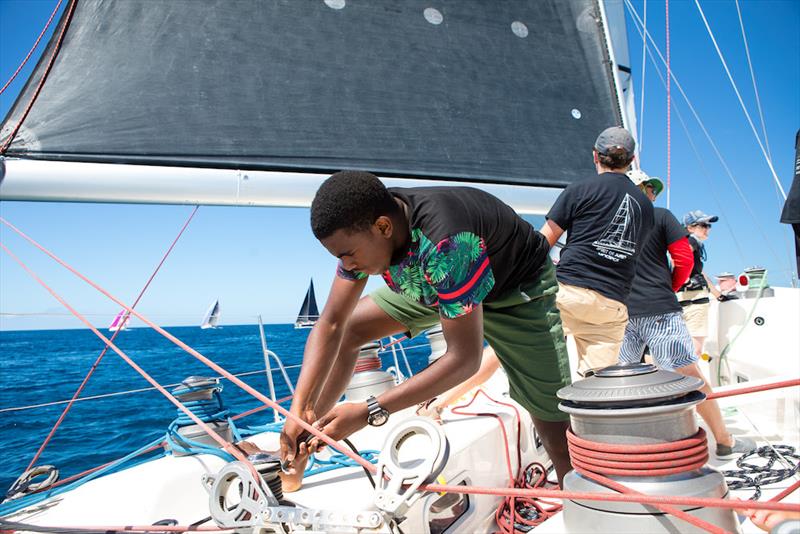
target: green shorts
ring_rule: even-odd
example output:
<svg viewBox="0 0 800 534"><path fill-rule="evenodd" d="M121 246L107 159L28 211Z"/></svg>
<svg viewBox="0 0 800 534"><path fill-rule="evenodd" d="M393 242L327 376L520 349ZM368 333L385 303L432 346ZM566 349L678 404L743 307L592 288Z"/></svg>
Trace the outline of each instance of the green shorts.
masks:
<svg viewBox="0 0 800 534"><path fill-rule="evenodd" d="M496 353L508 377L511 397L537 418L548 421L566 421L569 417L558 409L557 390L571 383L568 357L559 312L556 306L556 294L558 290L554 268L549 260L539 273L537 280L530 282L490 303L484 303L484 337ZM387 314L404 325L412 337L440 322L438 310L407 299L385 286L370 294L371 299Z"/></svg>

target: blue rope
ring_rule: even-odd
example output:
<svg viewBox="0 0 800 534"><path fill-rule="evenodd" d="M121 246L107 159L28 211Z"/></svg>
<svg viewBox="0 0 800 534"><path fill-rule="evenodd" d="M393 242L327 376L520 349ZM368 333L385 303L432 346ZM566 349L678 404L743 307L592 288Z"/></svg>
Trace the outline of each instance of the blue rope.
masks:
<svg viewBox="0 0 800 534"><path fill-rule="evenodd" d="M167 443L172 451L184 454L210 454L229 462L235 459L232 455L218 447L193 440L180 434L179 428L194 425L195 421L181 410L177 410L177 417L169 424L165 438ZM230 415L230 410L224 407L220 393L220 388L214 388L212 398L182 402L188 409L204 423L219 422L227 422L236 441L242 441L242 435ZM205 387L195 388L182 386L184 387L174 389L172 394L181 395L191 392L209 389Z"/></svg>
<svg viewBox="0 0 800 534"><path fill-rule="evenodd" d="M341 453L334 453L327 459L320 458L313 454L303 475L307 477L347 467L361 467L356 461ZM361 457L373 464L377 462L380 451L376 450L364 450L359 452Z"/></svg>
<svg viewBox="0 0 800 534"><path fill-rule="evenodd" d="M162 437L160 437L138 449L100 469L74 482L55 488L30 495L17 498L0 504L0 517L6 516L25 508L39 503L53 496L58 495L76 488L91 480L110 473L122 470L121 466L130 460L141 454L148 449L162 443ZM139 461L131 464L127 468L152 460L152 458L144 458Z"/></svg>

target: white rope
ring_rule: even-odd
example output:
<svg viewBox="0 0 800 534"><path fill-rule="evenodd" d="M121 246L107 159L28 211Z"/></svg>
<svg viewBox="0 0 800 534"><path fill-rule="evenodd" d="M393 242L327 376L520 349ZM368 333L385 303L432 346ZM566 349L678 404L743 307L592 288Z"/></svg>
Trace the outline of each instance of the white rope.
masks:
<svg viewBox="0 0 800 534"><path fill-rule="evenodd" d="M745 31L741 12L739 4L739 0L735 0L741 31L749 69L758 110L766 149L770 159L772 158L763 112L752 63Z"/></svg>
<svg viewBox="0 0 800 534"><path fill-rule="evenodd" d="M784 200L786 200L787 196L778 178L773 166L772 162L763 145L744 103L740 93L733 79L729 69L712 31L704 13L699 3L699 0L695 0L695 3L719 57L740 104L758 144L773 176L774 180L777 185Z"/></svg>
<svg viewBox="0 0 800 534"><path fill-rule="evenodd" d="M647 40L642 38L642 64L641 69L642 75L640 95L641 93L640 104L639 122L638 149L641 163L641 156L643 144L643 134L645 92L645 87ZM647 0L644 0L644 22L643 22L645 29L647 22Z"/></svg>
<svg viewBox="0 0 800 534"><path fill-rule="evenodd" d="M780 262L779 258L761 225L759 220L718 148L716 144L713 140L696 110L675 75L674 70L671 70L669 74L698 124L733 185L740 198L747 209L753 220L754 225L758 230L761 235L764 242L769 249L775 259ZM651 46L656 52L662 64L666 67L666 62L663 55L649 32L642 30L642 21L630 0L625 0L626 5L633 16L636 23L635 26L643 39L646 38L650 41Z"/></svg>

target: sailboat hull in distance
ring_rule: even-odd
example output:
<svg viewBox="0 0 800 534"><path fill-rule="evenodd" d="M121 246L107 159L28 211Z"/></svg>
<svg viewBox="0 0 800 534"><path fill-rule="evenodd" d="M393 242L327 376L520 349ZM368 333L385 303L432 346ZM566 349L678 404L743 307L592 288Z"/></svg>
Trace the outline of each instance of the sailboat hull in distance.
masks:
<svg viewBox="0 0 800 534"><path fill-rule="evenodd" d="M313 279L312 279L295 323L295 328L298 329L309 328L313 327L316 322L319 318L319 313L316 301L313 283Z"/></svg>
<svg viewBox="0 0 800 534"><path fill-rule="evenodd" d="M220 313L220 309L219 300L216 300L210 307L207 312L201 324L200 328L205 329L218 328L217 324L218 324Z"/></svg>

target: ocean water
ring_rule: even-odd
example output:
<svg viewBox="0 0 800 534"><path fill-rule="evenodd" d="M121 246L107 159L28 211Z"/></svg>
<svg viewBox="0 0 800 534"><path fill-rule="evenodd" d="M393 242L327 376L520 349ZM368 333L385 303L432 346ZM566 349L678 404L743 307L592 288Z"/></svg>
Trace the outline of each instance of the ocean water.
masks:
<svg viewBox="0 0 800 534"><path fill-rule="evenodd" d="M4 493L26 467L64 409L65 404L17 410L10 409L70 399L105 345L90 330L49 330L44 331L0 331L0 378L4 382L0 391L0 496ZM36 465L55 464L63 478L119 458L164 434L169 424L176 416L176 408L157 391L152 390L78 402L74 404ZM258 325L240 325L206 330L195 327L166 327L168 331L233 374L261 371L240 378L269 397ZM153 330L146 328L136 328L119 333L114 343L162 385L175 384L190 375L217 376L215 372ZM151 387L149 383L110 349L80 396L86 397ZM303 349L309 330L295 330L292 325L264 325L268 348L281 358L293 383L297 380ZM261 406L260 402L227 380L222 380L224 404L236 414ZM412 369L415 373L426 365L430 350L424 338L404 342ZM240 420L236 424L262 424L273 421L271 410L264 410ZM272 365L277 398L289 395L289 390ZM381 356L385 368L394 363L390 352Z"/></svg>

